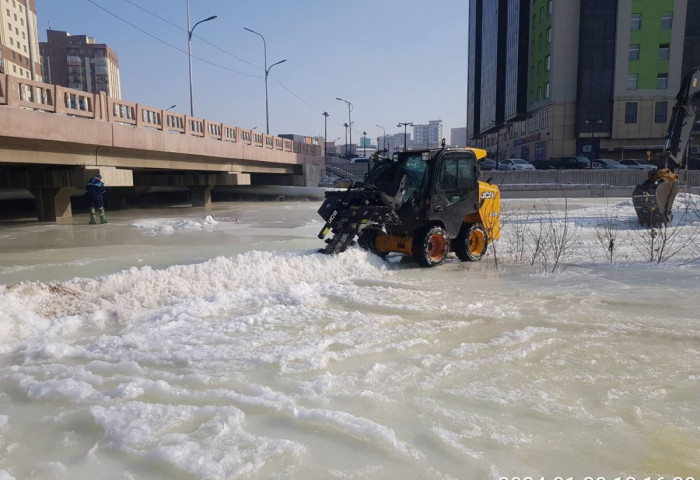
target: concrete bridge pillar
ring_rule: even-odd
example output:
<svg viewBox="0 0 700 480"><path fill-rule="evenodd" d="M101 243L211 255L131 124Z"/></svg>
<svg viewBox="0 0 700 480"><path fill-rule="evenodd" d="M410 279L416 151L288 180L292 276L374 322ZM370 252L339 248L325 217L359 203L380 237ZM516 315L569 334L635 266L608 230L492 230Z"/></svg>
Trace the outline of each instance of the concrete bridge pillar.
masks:
<svg viewBox="0 0 700 480"><path fill-rule="evenodd" d="M192 206L195 207L209 207L211 204L211 192L215 185L196 185L194 186L188 186L189 190L190 190Z"/></svg>
<svg viewBox="0 0 700 480"><path fill-rule="evenodd" d="M72 211L70 199L75 187L52 187L50 188L30 188L29 190L35 198L37 209L38 222L53 222L70 221L72 218Z"/></svg>

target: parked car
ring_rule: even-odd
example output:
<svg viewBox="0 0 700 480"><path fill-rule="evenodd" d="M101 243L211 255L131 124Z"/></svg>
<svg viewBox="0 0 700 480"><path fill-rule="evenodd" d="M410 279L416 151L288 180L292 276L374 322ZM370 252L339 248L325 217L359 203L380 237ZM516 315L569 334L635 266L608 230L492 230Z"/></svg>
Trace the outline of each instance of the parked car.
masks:
<svg viewBox="0 0 700 480"><path fill-rule="evenodd" d="M606 159L596 159L592 160L593 164L593 168L608 169L628 169L628 167L615 160L610 159Z"/></svg>
<svg viewBox="0 0 700 480"><path fill-rule="evenodd" d="M528 162L522 159L507 159L499 162L498 169L508 171L514 171L535 170L534 166Z"/></svg>
<svg viewBox="0 0 700 480"><path fill-rule="evenodd" d="M495 160L489 158L485 158L485 159L479 162L478 164L482 171L495 170L496 168L496 164Z"/></svg>
<svg viewBox="0 0 700 480"><path fill-rule="evenodd" d="M625 159L620 161L620 164L627 166L627 168L641 170L653 170L657 169L657 166L645 160L639 159Z"/></svg>
<svg viewBox="0 0 700 480"><path fill-rule="evenodd" d="M361 157L356 157L352 159L351 159L350 163L367 163L369 162L369 158Z"/></svg>
<svg viewBox="0 0 700 480"><path fill-rule="evenodd" d="M564 157L553 157L550 159L553 168L558 169L579 169L600 168L593 165L592 167L591 164L590 159L584 156L568 156Z"/></svg>
<svg viewBox="0 0 700 480"><path fill-rule="evenodd" d="M537 170L549 170L553 168L552 163L548 160L534 160L530 162Z"/></svg>

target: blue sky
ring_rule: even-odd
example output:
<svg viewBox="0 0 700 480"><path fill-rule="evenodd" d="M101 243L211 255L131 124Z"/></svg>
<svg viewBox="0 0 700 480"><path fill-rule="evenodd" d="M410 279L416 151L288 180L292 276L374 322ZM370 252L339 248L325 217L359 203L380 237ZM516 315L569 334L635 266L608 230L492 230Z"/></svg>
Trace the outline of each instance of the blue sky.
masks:
<svg viewBox="0 0 700 480"><path fill-rule="evenodd" d="M268 81L271 134L324 135L323 111L328 111L328 139L345 138L343 123L347 121L347 106L335 97L352 101L353 140L355 144L364 130L373 139L383 133L375 124L383 125L388 133L404 132L398 122L424 123L441 118L449 141L449 129L466 125L468 0L436 0L432 2L413 0L190 0L192 24L213 14L219 17L196 27L192 54L225 67L221 68L194 59L195 115L246 128L265 130L265 100L262 38L244 30L244 26L261 33L266 38L268 65L286 58L286 62L272 68ZM165 109L174 103L178 112L189 113L188 56L165 43L187 51L186 0L36 0L41 40L45 40L47 28L92 36L100 43L106 43L119 55L123 99ZM147 32L150 36L119 19L115 15Z"/></svg>

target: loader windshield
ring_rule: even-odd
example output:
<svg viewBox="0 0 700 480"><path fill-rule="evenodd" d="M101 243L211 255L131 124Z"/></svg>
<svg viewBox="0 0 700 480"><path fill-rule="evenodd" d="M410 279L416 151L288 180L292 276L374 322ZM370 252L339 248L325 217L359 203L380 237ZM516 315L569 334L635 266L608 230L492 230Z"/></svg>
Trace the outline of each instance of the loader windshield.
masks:
<svg viewBox="0 0 700 480"><path fill-rule="evenodd" d="M397 192L402 179L406 176L404 201L407 201L422 184L427 170L427 163L423 158L422 153L409 154L401 154L396 161L385 159L378 163L374 166L370 175L371 182L379 189L390 196L394 196Z"/></svg>

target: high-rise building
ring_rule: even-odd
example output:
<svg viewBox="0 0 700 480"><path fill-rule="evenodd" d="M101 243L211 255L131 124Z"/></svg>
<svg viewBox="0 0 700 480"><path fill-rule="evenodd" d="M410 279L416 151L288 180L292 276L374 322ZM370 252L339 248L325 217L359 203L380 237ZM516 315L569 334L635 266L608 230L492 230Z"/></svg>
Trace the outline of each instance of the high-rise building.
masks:
<svg viewBox="0 0 700 480"><path fill-rule="evenodd" d="M502 158L513 157L538 160L567 155L580 154L596 157L643 157L647 151L661 149L668 121L682 77L692 67L700 64L700 0L470 0L469 71L467 130L470 141Z"/></svg>
<svg viewBox="0 0 700 480"><path fill-rule="evenodd" d="M467 127L461 127L459 128L451 128L451 132L450 143L451 146L460 147L467 147Z"/></svg>
<svg viewBox="0 0 700 480"><path fill-rule="evenodd" d="M436 148L440 146L443 136L443 127L442 120L432 120L427 124L419 124L413 125L413 138L414 136L413 144L415 148Z"/></svg>
<svg viewBox="0 0 700 480"><path fill-rule="evenodd" d="M405 134L402 132L400 133L396 133L392 135L388 134L387 136L388 140L387 147L390 152L401 151L412 148L413 144L410 133ZM406 140L406 145L404 145L404 137Z"/></svg>
<svg viewBox="0 0 700 480"><path fill-rule="evenodd" d="M42 80L41 72L35 0L0 0L0 73L6 73L11 75L39 81Z"/></svg>
<svg viewBox="0 0 700 480"><path fill-rule="evenodd" d="M105 44L97 44L94 38L83 35L72 35L67 32L51 30L47 30L47 42L41 42L40 47L44 80L45 82L93 93L104 92L109 96L117 99L121 99L121 89L118 56Z"/></svg>

